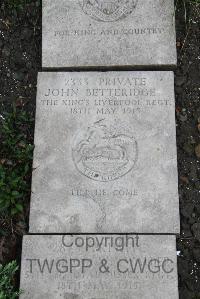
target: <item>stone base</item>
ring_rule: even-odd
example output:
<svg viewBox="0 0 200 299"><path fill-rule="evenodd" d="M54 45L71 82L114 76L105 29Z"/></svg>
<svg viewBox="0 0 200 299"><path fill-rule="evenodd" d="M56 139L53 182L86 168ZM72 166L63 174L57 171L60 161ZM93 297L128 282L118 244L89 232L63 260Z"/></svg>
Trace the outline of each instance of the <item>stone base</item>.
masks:
<svg viewBox="0 0 200 299"><path fill-rule="evenodd" d="M19 299L162 299L178 299L177 265L175 236L159 235L68 235L29 235L24 237L23 244L21 275L21 288L24 292Z"/></svg>

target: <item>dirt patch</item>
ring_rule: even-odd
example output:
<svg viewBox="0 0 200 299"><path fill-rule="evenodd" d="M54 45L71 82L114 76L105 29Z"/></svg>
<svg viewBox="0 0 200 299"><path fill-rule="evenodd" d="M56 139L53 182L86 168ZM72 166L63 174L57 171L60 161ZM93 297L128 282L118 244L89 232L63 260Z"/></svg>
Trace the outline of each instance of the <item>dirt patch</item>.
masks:
<svg viewBox="0 0 200 299"><path fill-rule="evenodd" d="M177 9L177 38L178 60L178 68L176 72L175 82L176 104L177 132L177 147L178 159L179 181L180 211L181 215L181 235L178 239L178 249L180 252L178 259L180 299L200 298L200 159L198 154L198 150L200 142L200 5L197 6L193 4L187 5L185 10L184 6L180 4ZM186 15L187 21L185 19Z"/></svg>

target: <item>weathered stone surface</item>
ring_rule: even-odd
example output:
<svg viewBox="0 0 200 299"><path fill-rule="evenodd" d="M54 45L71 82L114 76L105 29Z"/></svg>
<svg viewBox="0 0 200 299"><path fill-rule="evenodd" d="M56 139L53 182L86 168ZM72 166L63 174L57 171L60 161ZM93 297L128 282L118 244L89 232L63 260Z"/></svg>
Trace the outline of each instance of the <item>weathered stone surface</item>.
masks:
<svg viewBox="0 0 200 299"><path fill-rule="evenodd" d="M40 73L38 80L37 109L36 118L34 164L30 218L30 231L36 233L93 233L97 232L118 233L124 232L151 233L179 233L179 216L177 182L177 173L174 104L173 72L82 72L80 73Z"/></svg>
<svg viewBox="0 0 200 299"><path fill-rule="evenodd" d="M143 235L139 236L135 235L124 236L116 235L87 235L61 236L33 235L24 237L22 258L21 275L21 288L24 292L19 299L131 299L178 299L177 272L177 262L176 255L175 236L168 236L164 235L160 236Z"/></svg>
<svg viewBox="0 0 200 299"><path fill-rule="evenodd" d="M42 61L43 67L61 67L120 66L150 67L155 66L176 66L176 53L174 17L174 0L131 0L127 1L121 0L112 0L108 1L96 0L43 0L43 57Z"/></svg>

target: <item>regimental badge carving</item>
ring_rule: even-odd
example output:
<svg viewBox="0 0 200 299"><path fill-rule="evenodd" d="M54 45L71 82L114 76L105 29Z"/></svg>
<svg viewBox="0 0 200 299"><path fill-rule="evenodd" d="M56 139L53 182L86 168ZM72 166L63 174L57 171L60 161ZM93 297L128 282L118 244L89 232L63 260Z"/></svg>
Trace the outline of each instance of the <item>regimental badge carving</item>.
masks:
<svg viewBox="0 0 200 299"><path fill-rule="evenodd" d="M110 181L115 180L123 176L133 169L138 157L138 148L137 143L131 131L126 125L120 123L117 119L113 125L104 119L103 119L96 122L85 131L80 131L74 139L72 151L73 160L79 172L91 179L98 181Z"/></svg>
<svg viewBox="0 0 200 299"><path fill-rule="evenodd" d="M94 19L98 21L107 22L113 22L124 18L133 12L136 7L138 0L79 0L79 2L83 11L88 15Z"/></svg>

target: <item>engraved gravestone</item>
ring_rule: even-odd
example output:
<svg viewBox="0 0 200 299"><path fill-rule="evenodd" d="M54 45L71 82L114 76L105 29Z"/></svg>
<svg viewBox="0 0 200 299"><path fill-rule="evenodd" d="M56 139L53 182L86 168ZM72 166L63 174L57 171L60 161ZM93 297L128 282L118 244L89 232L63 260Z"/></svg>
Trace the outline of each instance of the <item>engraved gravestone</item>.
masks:
<svg viewBox="0 0 200 299"><path fill-rule="evenodd" d="M21 288L24 292L19 299L140 299L178 299L177 268L176 247L175 236L127 235L76 235L72 236L66 235L63 236L33 235L24 237L23 244L21 275Z"/></svg>
<svg viewBox="0 0 200 299"><path fill-rule="evenodd" d="M174 16L174 0L110 0L106 1L102 0L43 0L43 39L42 48L43 56L42 61L43 67L89 67L100 66L104 67L119 66L132 66L139 67L166 66L171 67L176 65L176 50Z"/></svg>
<svg viewBox="0 0 200 299"><path fill-rule="evenodd" d="M32 193L30 215L30 233L129 233L179 233L179 219L175 130L173 72L111 72L49 73L39 73L38 82L34 161L33 164Z"/></svg>

